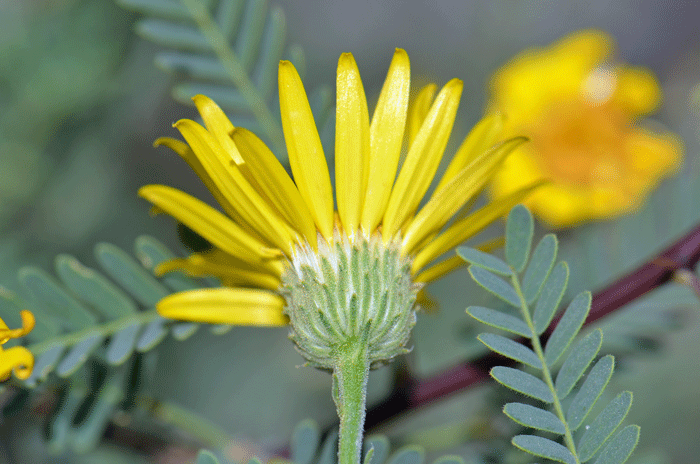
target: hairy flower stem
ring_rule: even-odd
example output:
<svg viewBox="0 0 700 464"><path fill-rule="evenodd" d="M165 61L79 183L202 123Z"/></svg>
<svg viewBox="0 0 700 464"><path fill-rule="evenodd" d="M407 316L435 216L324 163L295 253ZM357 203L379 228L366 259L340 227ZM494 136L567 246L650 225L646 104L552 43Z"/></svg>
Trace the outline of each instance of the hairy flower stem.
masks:
<svg viewBox="0 0 700 464"><path fill-rule="evenodd" d="M361 455L363 431L365 417L367 384L369 372L369 361L367 353L367 342L362 338L355 338L339 348L337 355L337 362L333 372L333 396L337 409L340 422L339 433L338 464L359 464Z"/></svg>

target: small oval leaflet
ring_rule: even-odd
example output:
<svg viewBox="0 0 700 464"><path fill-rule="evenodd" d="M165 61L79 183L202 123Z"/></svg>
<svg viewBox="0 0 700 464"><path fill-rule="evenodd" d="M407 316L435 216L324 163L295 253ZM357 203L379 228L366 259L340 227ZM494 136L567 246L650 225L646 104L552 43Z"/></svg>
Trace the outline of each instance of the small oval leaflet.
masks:
<svg viewBox="0 0 700 464"><path fill-rule="evenodd" d="M476 306L469 306L466 311L469 315L483 323L524 337L530 337L531 333L529 328L526 323L516 317L488 308Z"/></svg>
<svg viewBox="0 0 700 464"><path fill-rule="evenodd" d="M531 213L522 205L516 205L510 212L507 219L506 228L506 237L505 252L506 260L517 272L521 272L527 262L530 251L534 230L534 225Z"/></svg>
<svg viewBox="0 0 700 464"><path fill-rule="evenodd" d="M552 366L564 353L578 333L588 315L591 304L591 293L587 291L579 294L574 298L567 308L563 316L557 324L545 347L545 360L548 366Z"/></svg>
<svg viewBox="0 0 700 464"><path fill-rule="evenodd" d="M575 458L567 448L560 444L548 439L537 436L529 435L517 435L512 440L513 445L532 454L549 459L567 464L576 464Z"/></svg>
<svg viewBox="0 0 700 464"><path fill-rule="evenodd" d="M530 374L521 371L517 369L501 366L496 366L490 371L491 376L498 381L509 388L544 402L549 403L553 402L553 397L552 393L544 382Z"/></svg>
<svg viewBox="0 0 700 464"><path fill-rule="evenodd" d="M533 313L533 321L537 334L541 335L551 322L560 303L566 289L569 275L568 265L564 262L560 262L554 267L542 288L541 292Z"/></svg>
<svg viewBox="0 0 700 464"><path fill-rule="evenodd" d="M535 353L529 348L511 339L496 334L484 333L477 337L481 342L492 350L518 362L532 367L538 369L542 369L542 363Z"/></svg>
<svg viewBox="0 0 700 464"><path fill-rule="evenodd" d="M564 398L569 395L574 386L583 375L586 370L599 351L602 344L602 329L596 329L577 343L563 364L556 377L555 386L557 394L560 398Z"/></svg>
<svg viewBox="0 0 700 464"><path fill-rule="evenodd" d="M625 462L632 453L638 442L639 438L640 427L635 425L630 425L619 431L617 435L613 437L600 454L594 464L621 464Z"/></svg>
<svg viewBox="0 0 700 464"><path fill-rule="evenodd" d="M528 303L531 304L539 294L554 265L557 253L558 243L555 234L547 234L541 240L535 249L525 271L523 278L523 293Z"/></svg>
<svg viewBox="0 0 700 464"><path fill-rule="evenodd" d="M507 303L515 307L520 307L520 300L514 288L500 277L483 268L473 265L471 265L468 270L473 279L481 286L488 291Z"/></svg>
<svg viewBox="0 0 700 464"><path fill-rule="evenodd" d="M607 385L612 375L614 367L614 359L611 355L607 355L599 360L590 371L583 384L572 401L567 411L566 418L568 424L572 431L578 429Z"/></svg>
<svg viewBox="0 0 700 464"><path fill-rule="evenodd" d="M512 269L502 260L492 255L470 247L459 247L457 250L457 254L463 259L471 264L484 268L493 272L504 276L508 276L512 275Z"/></svg>
<svg viewBox="0 0 700 464"><path fill-rule="evenodd" d="M566 431L564 424L551 412L529 405L521 403L507 403L504 408L504 413L513 420L525 426L536 429L563 435Z"/></svg>
<svg viewBox="0 0 700 464"><path fill-rule="evenodd" d="M590 425L586 425L586 430L580 440L577 448L581 459L584 462L590 460L602 446L622 422L626 416L631 406L632 400L632 393L627 391L619 395L609 403Z"/></svg>

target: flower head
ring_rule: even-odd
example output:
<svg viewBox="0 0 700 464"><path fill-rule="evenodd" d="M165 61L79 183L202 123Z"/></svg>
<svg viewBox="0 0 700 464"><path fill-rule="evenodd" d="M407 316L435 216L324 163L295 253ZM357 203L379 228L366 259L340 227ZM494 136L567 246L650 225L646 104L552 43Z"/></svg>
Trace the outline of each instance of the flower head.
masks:
<svg viewBox="0 0 700 464"><path fill-rule="evenodd" d="M430 266L433 261L461 242L469 239L507 211L534 187L530 185L503 199L472 212L465 211L510 151L524 140L515 138L499 143L501 118L493 115L480 122L462 144L428 202L420 206L438 168L453 125L462 89L462 82L454 78L435 96L435 85L428 86L419 93L415 107L409 111L409 60L404 50L396 50L371 120L359 72L351 53L340 56L337 75L335 162L335 201L327 163L303 85L292 63L284 61L279 66L280 109L293 180L259 137L243 128L235 128L216 104L202 95L193 98L207 128L187 119L174 124L188 143L168 138L159 139L156 144L169 146L186 160L211 191L226 215L179 190L157 184L141 188L140 195L208 240L214 249L165 263L157 272L181 269L195 276L208 275L220 277L223 287L183 292L167 297L158 304L158 310L166 317L204 322L256 325L283 325L291 321L291 336L304 356L315 366L330 368L335 350L348 340L361 338L368 344L370 362L384 361L402 352L415 320L415 299L422 285L438 278L462 264L457 256ZM406 157L399 171L399 160L406 131L409 139Z"/></svg>
<svg viewBox="0 0 700 464"><path fill-rule="evenodd" d="M16 377L23 380L28 378L31 375L34 364L34 358L31 352L26 348L22 346L15 346L5 350L0 346L0 381L7 380L13 371ZM2 345L11 339L21 337L29 333L34 327L35 323L35 319L31 311L23 310L20 314L22 321L22 327L17 329L10 329L1 318L0 321L0 345Z"/></svg>
<svg viewBox="0 0 700 464"><path fill-rule="evenodd" d="M653 74L647 69L618 64L610 60L614 48L611 38L599 31L581 31L564 38L547 48L526 50L496 72L491 83L492 106L507 115L505 134L524 134L533 142L517 149L495 176L491 185L494 196L499 198L538 178L549 178L551 182L532 195L527 203L539 217L554 227L568 226L589 220L606 218L630 211L639 205L660 179L676 170L682 155L682 146L675 135L665 132L655 132L638 125L638 119L652 112L661 102L661 91Z"/></svg>

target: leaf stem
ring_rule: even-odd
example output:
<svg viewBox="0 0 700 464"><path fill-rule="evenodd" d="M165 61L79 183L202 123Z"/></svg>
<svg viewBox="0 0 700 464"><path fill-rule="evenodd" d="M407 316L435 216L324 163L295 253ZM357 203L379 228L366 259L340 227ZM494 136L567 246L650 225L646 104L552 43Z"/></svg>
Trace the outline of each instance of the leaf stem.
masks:
<svg viewBox="0 0 700 464"><path fill-rule="evenodd" d="M566 446L574 457L576 463L580 464L580 460L577 453L572 433L567 422L566 417L556 391L551 372L545 359L543 348L531 317L527 301L522 292L517 274L515 274L511 277L511 281L520 301L522 315L531 332L530 340L534 351L542 364L542 377L552 394L555 413L565 427L564 440Z"/></svg>
<svg viewBox="0 0 700 464"><path fill-rule="evenodd" d="M98 325L88 327L82 330L46 339L40 342L28 345L27 348L36 356L57 345L71 346L79 342L92 334L98 333L106 337L116 333L135 323L144 324L148 323L160 317L155 309L138 312Z"/></svg>
<svg viewBox="0 0 700 464"><path fill-rule="evenodd" d="M173 403L164 402L143 396L138 398L140 403L152 411L154 417L185 431L207 446L211 446L221 450L233 442L232 437L224 430L209 420L193 412Z"/></svg>
<svg viewBox="0 0 700 464"><path fill-rule="evenodd" d="M229 46L225 37L204 6L195 0L179 0L187 8L199 28L211 45L214 52L228 73L232 81L236 86L248 104L253 114L268 136L273 146L274 152L278 154L284 152L284 139L281 127L274 119L267 103L250 80L248 74L233 50Z"/></svg>
<svg viewBox="0 0 700 464"><path fill-rule="evenodd" d="M337 363L333 373L333 395L340 421L339 433L338 464L359 464L361 455L366 403L366 394L369 371L369 365L366 340L361 339L355 339L338 349Z"/></svg>

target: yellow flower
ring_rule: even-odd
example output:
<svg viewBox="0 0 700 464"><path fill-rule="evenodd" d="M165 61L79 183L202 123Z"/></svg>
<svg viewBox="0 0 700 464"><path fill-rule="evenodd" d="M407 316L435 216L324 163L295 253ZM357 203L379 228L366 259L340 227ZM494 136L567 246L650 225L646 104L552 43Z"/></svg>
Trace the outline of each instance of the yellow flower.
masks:
<svg viewBox="0 0 700 464"><path fill-rule="evenodd" d="M202 95L193 98L207 128L187 119L174 124L188 143L169 138L158 139L155 145L166 145L183 157L206 185L227 215L174 188L158 185L144 186L138 194L209 241L214 249L167 262L156 270L161 273L179 269L195 276L209 275L221 278L222 288L190 290L164 298L157 307L164 317L202 322L269 326L286 325L290 316L295 341L305 329L315 350L335 332L360 333L380 319L395 328L401 324L372 306L398 304L385 301L387 293L408 308L400 320L407 330L412 326L412 310L418 289L463 264L457 256L429 266L434 260L479 232L510 209L535 186L530 185L497 202L471 212L465 211L504 159L524 138L515 138L499 143L501 119L492 115L480 122L463 142L430 199L421 207L421 202L435 176L452 128L463 85L457 78L447 83L435 98L436 86L426 86L409 112L409 61L406 52L397 48L371 120L359 72L352 54L342 54L338 62L335 157L335 200L324 153L303 85L292 63L283 61L279 65L279 91L282 123L294 181L264 143L251 132L233 126L216 104ZM396 176L405 132L410 142L402 167ZM319 315L321 305L345 308ZM399 352L394 349L371 359L388 359ZM314 308L309 314L294 308L306 305ZM324 367L321 361L306 353L309 360ZM391 286L404 286L395 296ZM306 318L312 327L299 328Z"/></svg>
<svg viewBox="0 0 700 464"><path fill-rule="evenodd" d="M31 375L34 364L34 358L31 352L26 348L22 346L16 346L5 350L0 346L0 381L7 380L13 370L16 377L23 380L28 378ZM22 337L31 331L34 327L35 323L35 319L33 315L30 311L24 310L20 313L22 321L22 327L18 329L10 329L1 318L0 321L0 345L4 344L11 339Z"/></svg>
<svg viewBox="0 0 700 464"><path fill-rule="evenodd" d="M653 74L647 69L622 65L611 61L613 46L611 38L599 31L579 31L546 48L525 50L496 72L491 83L491 107L506 114L505 134L523 134L533 142L518 148L509 158L494 178L491 187L492 194L499 199L537 178L547 178L552 181L532 195L526 203L542 219L554 227L563 227L594 219L601 219L625 213L637 207L659 180L676 169L682 157L682 146L677 137L669 132L655 132L638 125L638 119L654 110L661 102L661 91Z"/></svg>

